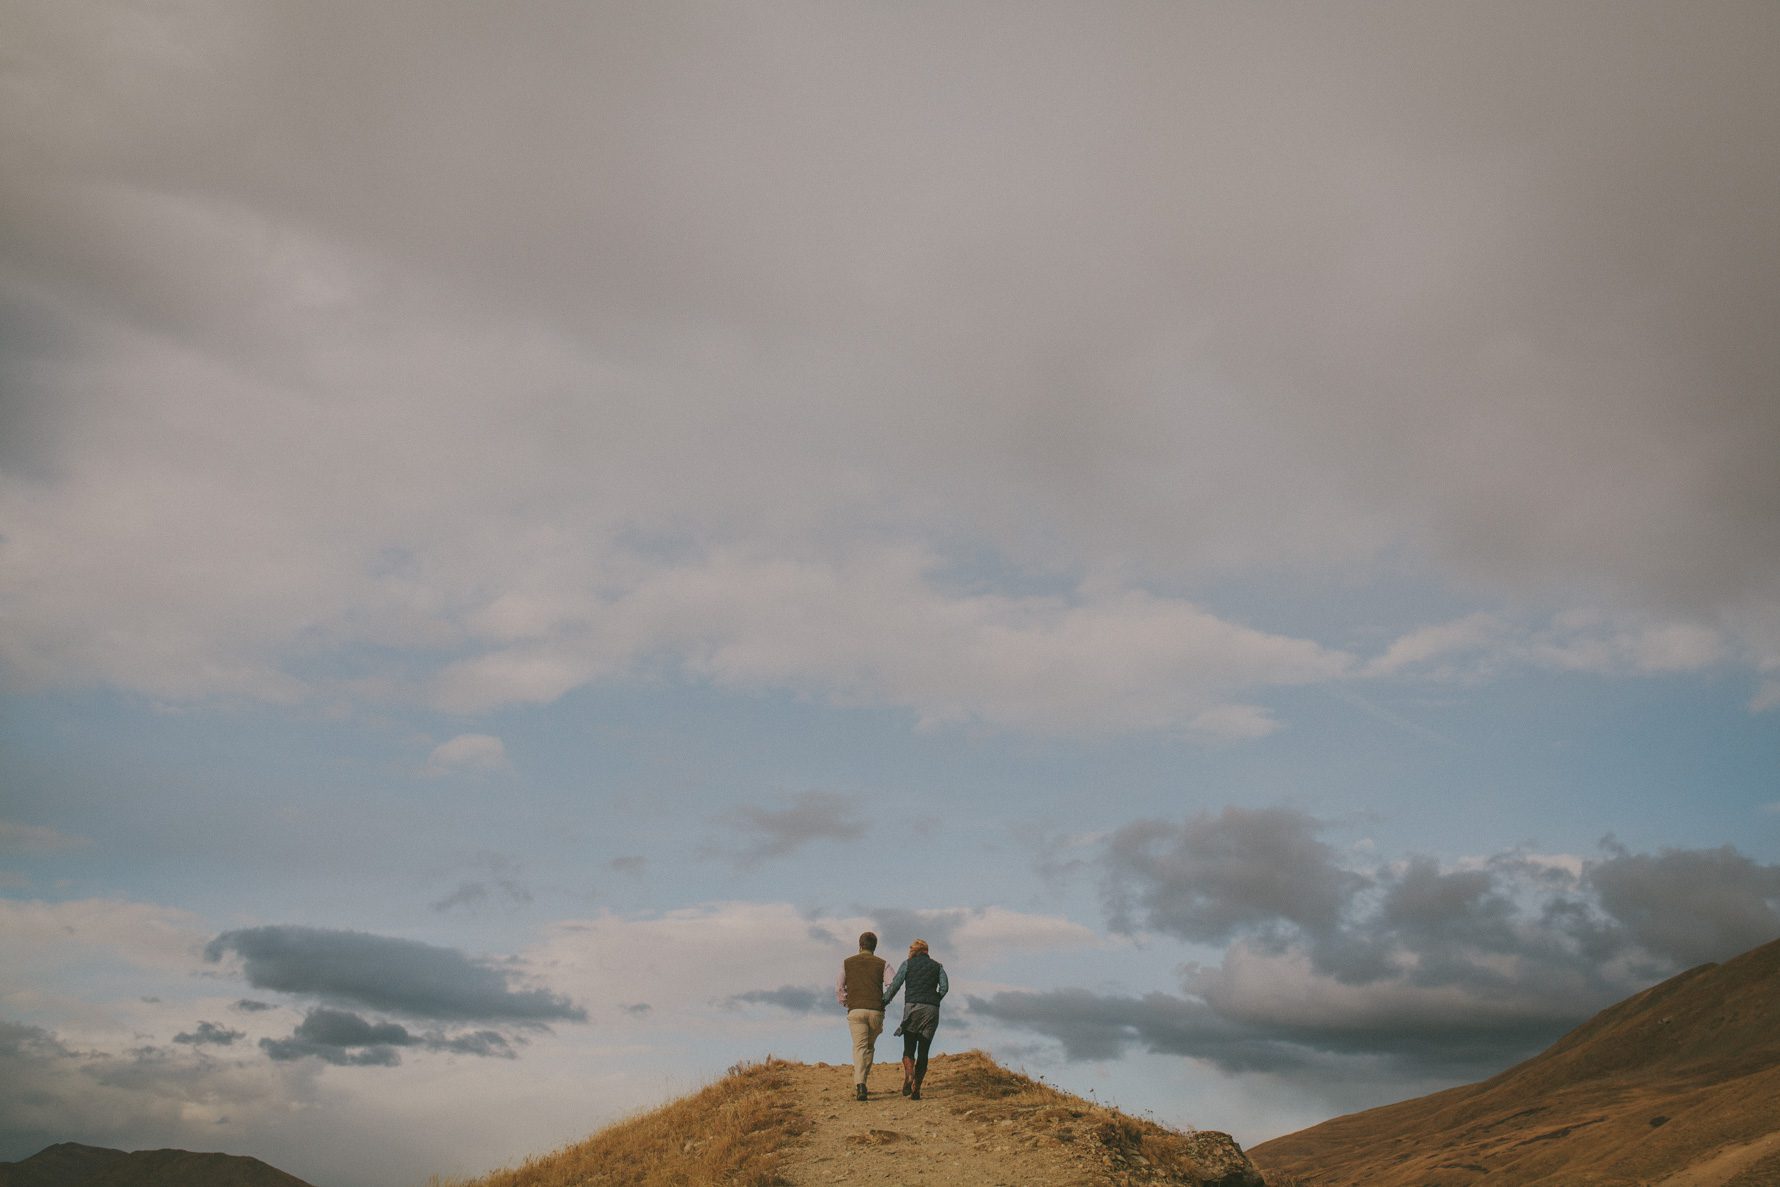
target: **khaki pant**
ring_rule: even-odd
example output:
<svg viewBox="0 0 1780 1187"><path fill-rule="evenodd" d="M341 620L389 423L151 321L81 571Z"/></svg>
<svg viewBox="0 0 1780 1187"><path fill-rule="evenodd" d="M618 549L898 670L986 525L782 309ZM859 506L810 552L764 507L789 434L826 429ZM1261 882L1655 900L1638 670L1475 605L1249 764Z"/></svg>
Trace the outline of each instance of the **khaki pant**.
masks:
<svg viewBox="0 0 1780 1187"><path fill-rule="evenodd" d="M847 1018L852 1037L856 1085L865 1084L873 1061L876 1039L884 1028L884 1010L853 1009L848 1011Z"/></svg>

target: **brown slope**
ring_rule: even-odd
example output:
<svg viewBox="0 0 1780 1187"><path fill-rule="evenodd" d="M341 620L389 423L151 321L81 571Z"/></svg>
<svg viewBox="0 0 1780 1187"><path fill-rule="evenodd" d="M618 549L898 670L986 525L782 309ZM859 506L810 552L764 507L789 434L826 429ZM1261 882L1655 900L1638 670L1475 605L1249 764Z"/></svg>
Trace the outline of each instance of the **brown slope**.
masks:
<svg viewBox="0 0 1780 1187"><path fill-rule="evenodd" d="M1780 940L1725 963L1694 968L1605 1010L1536 1057L1483 1082L1346 1116L1261 1144L1251 1154L1272 1180L1328 1187L1347 1185L1435 1187L1486 1182L1526 1184L1780 1184L1780 1037Z"/></svg>
<svg viewBox="0 0 1780 1187"><path fill-rule="evenodd" d="M126 1152L110 1148L94 1147L72 1142L64 1142L49 1146L28 1158L15 1163L0 1163L0 1187L62 1187L83 1182L111 1162L127 1156Z"/></svg>
<svg viewBox="0 0 1780 1187"><path fill-rule="evenodd" d="M1227 1134L1178 1132L1072 1096L1001 1067L979 1051L934 1058L919 1103L899 1095L900 1069L880 1065L872 1075L870 1100L854 1101L851 1066L772 1061L738 1069L702 1091L601 1132L582 1142L459 1187L580 1187L601 1184L735 1183L763 1187L811 1184L946 1185L1043 1187L1156 1184L1184 1187L1261 1187L1260 1175Z"/></svg>
<svg viewBox="0 0 1780 1187"><path fill-rule="evenodd" d="M130 1152L61 1142L17 1163L0 1164L0 1187L310 1187L299 1179L251 1157L170 1149Z"/></svg>

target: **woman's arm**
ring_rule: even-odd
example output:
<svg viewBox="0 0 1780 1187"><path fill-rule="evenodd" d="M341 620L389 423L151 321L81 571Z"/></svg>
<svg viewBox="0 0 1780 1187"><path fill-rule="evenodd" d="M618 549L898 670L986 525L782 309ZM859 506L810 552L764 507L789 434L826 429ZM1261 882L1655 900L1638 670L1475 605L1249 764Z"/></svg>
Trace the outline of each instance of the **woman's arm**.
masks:
<svg viewBox="0 0 1780 1187"><path fill-rule="evenodd" d="M903 985L907 971L907 961L905 960L899 965L894 978L889 987L885 991L883 999L886 1009L895 995Z"/></svg>
<svg viewBox="0 0 1780 1187"><path fill-rule="evenodd" d="M939 972L936 994L942 1000L949 991L949 980L943 966Z"/></svg>

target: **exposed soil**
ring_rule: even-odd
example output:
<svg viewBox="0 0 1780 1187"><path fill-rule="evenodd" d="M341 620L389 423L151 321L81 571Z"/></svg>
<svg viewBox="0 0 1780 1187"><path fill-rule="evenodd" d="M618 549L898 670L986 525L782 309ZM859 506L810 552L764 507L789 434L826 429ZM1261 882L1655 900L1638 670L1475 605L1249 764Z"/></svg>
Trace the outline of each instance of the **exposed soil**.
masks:
<svg viewBox="0 0 1780 1187"><path fill-rule="evenodd" d="M870 1097L864 1104L854 1099L852 1065L795 1065L790 1068L791 1090L812 1127L781 1165L781 1176L789 1184L895 1183L909 1186L972 1183L984 1187L1103 1183L1106 1177L1092 1173L1079 1148L1054 1136L1016 1133L1014 1123L972 1118L968 1102L958 1094L957 1055L933 1059L918 1102L900 1095L900 1064L877 1065L869 1081Z"/></svg>
<svg viewBox="0 0 1780 1187"><path fill-rule="evenodd" d="M1001 1068L979 1052L937 1056L930 1065L920 1102L902 1096L900 1063L878 1064L870 1077L868 1101L855 1100L851 1065L784 1065L790 1092L809 1127L785 1153L779 1167L780 1182L793 1185L837 1184L970 1185L974 1187L1071 1187L1075 1185L1200 1184L1220 1183L1261 1185L1259 1176L1226 1134L1178 1133L1069 1096Z"/></svg>

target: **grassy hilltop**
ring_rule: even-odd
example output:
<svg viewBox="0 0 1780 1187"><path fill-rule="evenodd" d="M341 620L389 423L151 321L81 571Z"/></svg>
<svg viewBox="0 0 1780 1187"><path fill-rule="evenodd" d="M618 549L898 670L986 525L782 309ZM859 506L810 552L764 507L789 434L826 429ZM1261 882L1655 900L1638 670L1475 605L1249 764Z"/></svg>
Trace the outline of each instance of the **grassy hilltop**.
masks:
<svg viewBox="0 0 1780 1187"><path fill-rule="evenodd" d="M1068 1094L996 1064L980 1051L935 1057L918 1103L899 1094L900 1072L894 1064L875 1068L870 1102L853 1102L851 1066L768 1061L739 1067L707 1088L513 1168L470 1181L435 1181L436 1187L583 1187L596 1184L672 1185L730 1183L752 1187L809 1183L1074 1185L1079 1184L1175 1184L1184 1187L1260 1187L1262 1179L1228 1135L1177 1131Z"/></svg>

